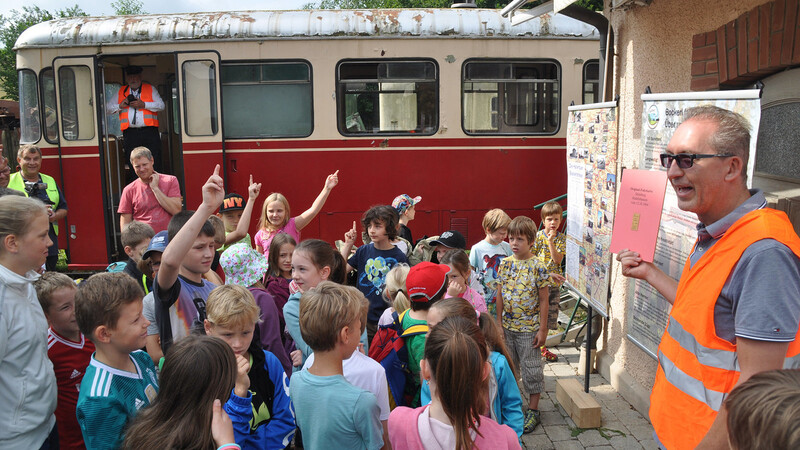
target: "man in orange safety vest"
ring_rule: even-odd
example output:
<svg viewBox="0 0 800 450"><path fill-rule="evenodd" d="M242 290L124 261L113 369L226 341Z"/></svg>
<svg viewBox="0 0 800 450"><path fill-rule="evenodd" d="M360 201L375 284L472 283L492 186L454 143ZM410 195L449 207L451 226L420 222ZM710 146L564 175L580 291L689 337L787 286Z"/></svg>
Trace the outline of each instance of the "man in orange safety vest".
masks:
<svg viewBox="0 0 800 450"><path fill-rule="evenodd" d="M785 213L767 208L764 194L759 190L748 190L746 184L750 142L748 122L738 114L712 105L686 109L683 122L676 130L661 158L682 210L696 213L699 220L697 240L678 282L633 251L624 250L616 257L621 263L623 275L647 281L672 304L669 320L658 350L658 364L649 413L659 445L666 449L711 448L728 448L725 399L731 390L758 372L775 369L800 367L800 241Z"/></svg>
<svg viewBox="0 0 800 450"><path fill-rule="evenodd" d="M137 147L142 146L148 148L153 156L155 170L160 172L161 160L161 142L157 112L164 110L164 103L155 87L142 81L142 66L129 66L125 70L127 84L120 87L116 96L109 99L106 106L107 114L119 113L120 125L123 135L123 140L125 155L124 161L129 161L132 150Z"/></svg>

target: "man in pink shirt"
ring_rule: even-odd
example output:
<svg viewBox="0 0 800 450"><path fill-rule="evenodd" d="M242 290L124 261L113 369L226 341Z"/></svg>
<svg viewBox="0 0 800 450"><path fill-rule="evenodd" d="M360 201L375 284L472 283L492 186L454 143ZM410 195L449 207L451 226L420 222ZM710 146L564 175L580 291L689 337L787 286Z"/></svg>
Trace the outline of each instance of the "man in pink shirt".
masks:
<svg viewBox="0 0 800 450"><path fill-rule="evenodd" d="M137 147L132 151L130 161L133 168L138 178L124 188L122 194L118 211L120 215L120 229L134 220L149 224L157 232L166 230L171 217L182 209L182 200L179 183L176 177L155 172L153 166L153 158L151 152L145 147Z"/></svg>

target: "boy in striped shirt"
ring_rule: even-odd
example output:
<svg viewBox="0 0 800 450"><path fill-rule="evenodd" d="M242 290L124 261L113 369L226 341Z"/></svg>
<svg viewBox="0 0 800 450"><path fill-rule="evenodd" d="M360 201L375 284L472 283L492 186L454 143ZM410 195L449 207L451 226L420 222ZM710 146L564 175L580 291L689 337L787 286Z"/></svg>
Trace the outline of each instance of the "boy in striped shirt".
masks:
<svg viewBox="0 0 800 450"><path fill-rule="evenodd" d="M76 317L81 332L92 340L96 348L81 384L77 406L77 417L87 448L96 449L117 449L124 439L123 432L128 422L141 408L150 404L155 398L158 388L156 370L150 357L146 352L139 350L145 346L149 322L142 314L142 289L134 280L124 273L100 273L89 278L80 285L75 299Z"/></svg>

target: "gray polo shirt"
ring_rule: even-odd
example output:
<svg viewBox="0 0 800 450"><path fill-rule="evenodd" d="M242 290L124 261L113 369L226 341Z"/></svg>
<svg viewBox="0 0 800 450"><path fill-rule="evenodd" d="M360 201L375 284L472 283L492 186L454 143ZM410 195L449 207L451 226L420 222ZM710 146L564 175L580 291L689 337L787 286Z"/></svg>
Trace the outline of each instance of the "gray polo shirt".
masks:
<svg viewBox="0 0 800 450"><path fill-rule="evenodd" d="M794 340L800 323L800 259L785 245L773 239L765 239L754 243L745 250L722 289L714 309L715 335L730 342L735 342L735 337L764 341L781 342L790 342ZM718 221L708 225L698 224L698 241L689 261L692 266L720 239L735 222L749 212L766 207L765 195L759 190L751 190L751 197L733 211Z"/></svg>

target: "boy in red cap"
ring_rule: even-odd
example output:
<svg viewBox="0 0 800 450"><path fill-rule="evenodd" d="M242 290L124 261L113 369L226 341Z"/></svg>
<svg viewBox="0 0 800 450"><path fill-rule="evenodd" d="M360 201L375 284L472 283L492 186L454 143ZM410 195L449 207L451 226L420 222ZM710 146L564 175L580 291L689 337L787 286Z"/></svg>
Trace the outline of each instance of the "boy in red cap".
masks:
<svg viewBox="0 0 800 450"><path fill-rule="evenodd" d="M404 330L416 325L427 325L427 317L428 311L432 304L444 297L448 288L447 275L451 269L446 265L441 265L429 262L421 262L411 268L406 279L406 287L411 303L409 312L402 315L401 325ZM407 337L405 343L407 348L409 368L412 377L406 382L406 392L411 394L412 404L407 406L416 407L420 406L420 362L424 357L424 350L426 338L426 333Z"/></svg>

